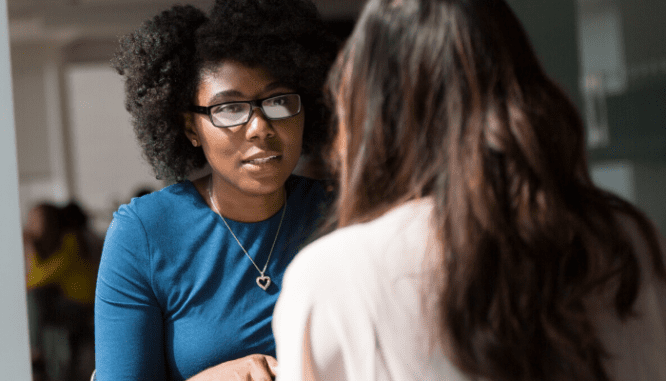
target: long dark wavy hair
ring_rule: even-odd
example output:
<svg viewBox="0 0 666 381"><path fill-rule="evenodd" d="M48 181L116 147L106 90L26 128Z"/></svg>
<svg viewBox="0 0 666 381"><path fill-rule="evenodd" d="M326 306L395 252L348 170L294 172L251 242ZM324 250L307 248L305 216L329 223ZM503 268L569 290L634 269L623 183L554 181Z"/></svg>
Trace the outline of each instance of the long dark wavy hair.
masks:
<svg viewBox="0 0 666 381"><path fill-rule="evenodd" d="M338 133L332 150L343 153L336 157L340 186L335 215L337 227L369 221L407 200L428 196L434 198L444 284L438 286L441 323L436 335L448 338L454 363L470 376L494 380L609 380L602 364L607 355L583 304L596 291L609 290L617 315L623 319L630 318L641 276L635 249L617 217L620 213L635 221L651 253L655 270L661 279L666 279L666 272L654 228L644 215L629 203L594 186L587 170L584 126L573 103L544 72L519 21L503 0L371 0L366 6L348 42L339 55L328 81L329 96L335 104Z"/></svg>

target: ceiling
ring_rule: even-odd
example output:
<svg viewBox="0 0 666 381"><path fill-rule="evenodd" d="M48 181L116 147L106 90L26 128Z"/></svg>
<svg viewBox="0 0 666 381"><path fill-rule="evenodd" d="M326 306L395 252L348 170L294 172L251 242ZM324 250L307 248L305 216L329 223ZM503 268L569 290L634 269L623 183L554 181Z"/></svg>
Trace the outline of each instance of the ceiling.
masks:
<svg viewBox="0 0 666 381"><path fill-rule="evenodd" d="M215 0L20 0L7 0L11 44L25 44L47 42L55 42L66 44L83 39L102 39L115 38L138 27L142 21L177 3L188 3L203 9L209 9ZM345 20L354 19L362 6L364 1L346 0L314 0L324 18L330 20Z"/></svg>
<svg viewBox="0 0 666 381"><path fill-rule="evenodd" d="M118 37L134 30L145 20L176 3L188 3L204 9L209 9L215 0L7 0L10 37L13 46L42 44L47 43L53 46L68 46L96 41L116 42ZM609 7L616 8L622 16L622 32L627 62L631 65L654 62L662 62L666 60L666 28L663 22L666 17L666 0L646 0L638 2L634 0L578 0L579 12L591 14ZM326 20L353 21L366 0L313 0ZM531 0L520 0L527 3Z"/></svg>

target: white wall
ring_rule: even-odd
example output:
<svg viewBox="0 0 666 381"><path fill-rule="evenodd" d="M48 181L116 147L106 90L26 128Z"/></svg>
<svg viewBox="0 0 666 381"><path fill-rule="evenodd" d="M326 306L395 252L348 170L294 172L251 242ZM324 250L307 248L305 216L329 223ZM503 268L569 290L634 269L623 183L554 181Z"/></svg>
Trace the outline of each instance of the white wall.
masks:
<svg viewBox="0 0 666 381"><path fill-rule="evenodd" d="M0 277L2 284L0 295L0 360L1 379L5 380L26 381L31 380L28 335L26 297L22 249L18 195L18 177L12 95L9 44L6 0L0 0L0 180L0 259Z"/></svg>
<svg viewBox="0 0 666 381"><path fill-rule="evenodd" d="M69 65L65 71L65 77L73 159L73 174L75 181L75 193L80 202L96 217L95 224L97 230L105 231L113 212L122 203L128 202L131 196L139 187L148 186L158 190L164 184L160 181L156 180L148 163L143 159L130 122L130 117L124 107L124 89L122 78L106 63Z"/></svg>
<svg viewBox="0 0 666 381"><path fill-rule="evenodd" d="M56 202L65 202L71 197L71 191L67 181L67 167L65 157L65 148L61 93L62 88L60 74L60 47L57 43L46 42L41 44L30 44L13 46L11 50L12 74L17 145L17 154L19 170L19 192L20 208L24 219L28 211L35 203L45 200Z"/></svg>

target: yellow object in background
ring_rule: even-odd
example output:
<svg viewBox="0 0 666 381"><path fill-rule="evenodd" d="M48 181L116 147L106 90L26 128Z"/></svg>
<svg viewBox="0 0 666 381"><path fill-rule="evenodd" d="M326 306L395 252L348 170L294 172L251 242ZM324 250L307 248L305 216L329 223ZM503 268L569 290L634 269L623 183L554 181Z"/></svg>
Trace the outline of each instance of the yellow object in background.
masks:
<svg viewBox="0 0 666 381"><path fill-rule="evenodd" d="M66 233L63 237L61 247L46 260L40 261L35 254L27 255L27 266L26 280L28 290L54 284L60 287L65 297L73 301L84 304L93 303L95 290L95 270L91 263L80 255L81 248L76 235L72 233Z"/></svg>

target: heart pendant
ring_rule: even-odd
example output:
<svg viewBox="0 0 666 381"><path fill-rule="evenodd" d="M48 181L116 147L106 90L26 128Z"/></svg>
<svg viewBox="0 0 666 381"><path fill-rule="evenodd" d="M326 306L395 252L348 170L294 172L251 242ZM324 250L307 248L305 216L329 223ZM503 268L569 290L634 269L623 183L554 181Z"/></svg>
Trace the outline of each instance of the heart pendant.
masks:
<svg viewBox="0 0 666 381"><path fill-rule="evenodd" d="M271 280L269 276L263 275L256 278L256 282L260 288L261 288L265 291L270 285L271 284Z"/></svg>

